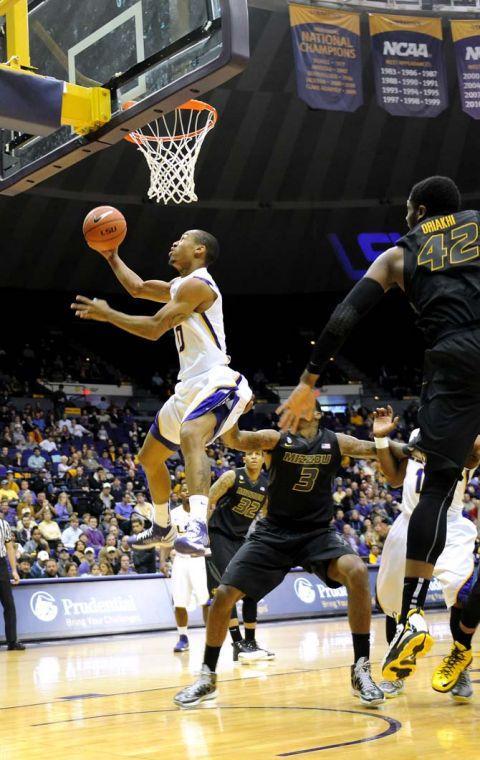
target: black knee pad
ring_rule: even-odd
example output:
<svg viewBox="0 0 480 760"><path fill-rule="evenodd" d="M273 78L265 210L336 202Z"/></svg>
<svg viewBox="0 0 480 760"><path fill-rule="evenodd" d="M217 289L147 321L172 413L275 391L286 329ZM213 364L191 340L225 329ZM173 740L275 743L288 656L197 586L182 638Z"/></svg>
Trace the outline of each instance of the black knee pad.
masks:
<svg viewBox="0 0 480 760"><path fill-rule="evenodd" d="M257 619L257 602L252 599L248 597L243 598L243 606L242 615L244 623L256 623Z"/></svg>

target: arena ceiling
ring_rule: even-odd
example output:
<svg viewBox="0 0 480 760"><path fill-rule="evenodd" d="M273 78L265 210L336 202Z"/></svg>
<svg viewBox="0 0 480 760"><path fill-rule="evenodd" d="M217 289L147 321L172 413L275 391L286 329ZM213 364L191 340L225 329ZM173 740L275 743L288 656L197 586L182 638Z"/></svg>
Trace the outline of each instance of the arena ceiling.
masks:
<svg viewBox="0 0 480 760"><path fill-rule="evenodd" d="M84 215L92 206L107 203L119 206L129 219L129 236L124 248L127 258L147 276L166 276L165 255L171 241L185 229L199 227L214 231L225 250L217 275L228 293L296 293L346 289L365 263L357 235L403 231L404 200L411 184L426 175L440 173L456 178L469 205L478 201L480 134L478 124L461 111L451 46L446 46L451 107L436 119L393 118L377 106L374 94L368 34L363 34L363 53L365 104L353 114L311 110L298 99L286 3L281 0L252 0L251 5L251 61L246 71L206 97L220 112L219 124L204 145L197 169L199 202L191 207L164 208L146 201L147 171L141 156L127 143L113 147L52 178L27 195L0 199L0 218L3 246L0 275L3 286L73 290L94 285L105 293L112 289L111 274L84 250L80 230ZM345 264L331 236L335 235L346 253L352 272Z"/></svg>

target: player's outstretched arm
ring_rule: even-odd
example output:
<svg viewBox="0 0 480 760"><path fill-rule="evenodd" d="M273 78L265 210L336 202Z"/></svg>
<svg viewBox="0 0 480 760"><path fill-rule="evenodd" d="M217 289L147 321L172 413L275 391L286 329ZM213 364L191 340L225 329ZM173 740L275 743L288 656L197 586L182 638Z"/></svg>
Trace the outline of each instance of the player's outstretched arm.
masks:
<svg viewBox="0 0 480 760"><path fill-rule="evenodd" d="M149 340L156 341L169 330L180 324L192 314L206 303L211 303L212 295L212 289L205 283L197 279L192 279L185 282L168 304L152 316L141 316L129 315L112 309L105 300L97 299L89 299L84 296L77 296L75 302L71 306L78 318L90 320L107 322L127 332Z"/></svg>
<svg viewBox="0 0 480 760"><path fill-rule="evenodd" d="M215 483L211 487L209 493L209 501L207 519L209 520L218 502L234 485L236 476L234 470L229 470L221 475Z"/></svg>
<svg viewBox="0 0 480 760"><path fill-rule="evenodd" d="M223 434L222 438L226 446L233 449L246 452L259 450L266 451L270 451L274 449L280 441L281 435L278 431L269 429L258 431L247 431L239 430L238 424L230 430Z"/></svg>
<svg viewBox="0 0 480 760"><path fill-rule="evenodd" d="M120 283L131 296L135 298L139 298L155 302L166 303L170 301L170 290L171 282L156 280L149 280L145 281L126 265L120 257L118 251L118 247L111 251L97 251L106 259L117 279Z"/></svg>
<svg viewBox="0 0 480 760"><path fill-rule="evenodd" d="M331 357L335 356L355 326L381 299L386 291L397 284L403 288L403 249L395 247L380 255L370 267L363 278L358 282L343 301L336 307L324 329L317 340L308 364L301 376L299 383L290 396L277 410L280 415L280 427L282 431L290 430L294 433L297 429L300 418L311 419L314 411L315 400L314 387L321 373Z"/></svg>
<svg viewBox="0 0 480 760"><path fill-rule="evenodd" d="M388 483L393 487L398 487L402 485L406 474L408 459L402 444L390 440L389 436L397 427L399 421L399 417L394 417L393 408L389 405L385 408L377 408L374 412L373 432L375 440L378 459L380 467L386 478Z"/></svg>

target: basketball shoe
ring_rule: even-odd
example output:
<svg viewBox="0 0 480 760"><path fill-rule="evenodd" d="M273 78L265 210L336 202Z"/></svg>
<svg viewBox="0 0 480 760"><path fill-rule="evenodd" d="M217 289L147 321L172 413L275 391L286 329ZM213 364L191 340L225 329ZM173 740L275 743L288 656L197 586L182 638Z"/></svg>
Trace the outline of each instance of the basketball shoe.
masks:
<svg viewBox="0 0 480 760"><path fill-rule="evenodd" d="M385 680L380 682L379 687L383 692L387 700L388 699L392 699L398 696L403 693L405 686L403 679L399 679L394 681L387 681Z"/></svg>
<svg viewBox="0 0 480 760"><path fill-rule="evenodd" d="M473 657L471 649L466 649L462 644L455 641L448 656L444 657L442 663L434 672L432 678L432 687L435 691L442 692L449 692L456 685L460 676L472 662Z"/></svg>
<svg viewBox="0 0 480 760"><path fill-rule="evenodd" d="M250 662L270 660L275 659L275 654L272 652L261 648L256 641L249 641L243 640L239 642L234 642L234 661L239 661L245 664Z"/></svg>
<svg viewBox="0 0 480 760"><path fill-rule="evenodd" d="M449 693L451 697L455 702L462 703L466 703L470 702L473 696L473 690L469 672L467 667L460 675L455 685Z"/></svg>
<svg viewBox="0 0 480 760"><path fill-rule="evenodd" d="M206 664L203 664L201 670L198 680L190 686L186 687L176 694L173 700L175 704L181 708L186 709L194 707L204 701L216 698L218 693L216 687L217 676L209 668Z"/></svg>
<svg viewBox="0 0 480 760"><path fill-rule="evenodd" d="M175 550L180 554L185 554L193 556L205 556L207 547L209 543L207 525L203 520L193 518L188 522L185 533L176 538L174 545Z"/></svg>
<svg viewBox="0 0 480 760"><path fill-rule="evenodd" d="M406 678L414 673L416 669L416 658L423 656L430 650L434 642L429 632L422 610L415 608L408 612L406 623L398 623L395 635L382 662L382 676L387 680L393 681Z"/></svg>
<svg viewBox="0 0 480 760"><path fill-rule="evenodd" d="M371 675L371 666L369 661L365 657L361 657L355 664L351 666L351 678L352 692L354 696L359 697L361 703L370 706L376 706L385 702L385 696L382 690L374 682Z"/></svg>
<svg viewBox="0 0 480 760"><path fill-rule="evenodd" d="M189 648L189 641L187 636L183 634L179 636L179 639L175 646L173 651L176 653L188 652Z"/></svg>
<svg viewBox="0 0 480 760"><path fill-rule="evenodd" d="M127 541L130 547L137 549L146 549L155 547L168 548L172 546L177 536L177 528L170 523L165 527L161 526L157 523L153 522L151 526L140 533L135 535L128 536Z"/></svg>

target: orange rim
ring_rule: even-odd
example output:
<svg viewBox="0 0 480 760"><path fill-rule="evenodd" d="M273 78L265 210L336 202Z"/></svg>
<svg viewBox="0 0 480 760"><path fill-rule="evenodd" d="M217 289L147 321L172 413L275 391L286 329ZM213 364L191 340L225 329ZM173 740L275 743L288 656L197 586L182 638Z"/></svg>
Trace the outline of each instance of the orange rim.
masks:
<svg viewBox="0 0 480 760"><path fill-rule="evenodd" d="M174 110L208 111L214 118L202 128L191 132L173 136L160 136L148 135L135 130L126 135L124 139L136 145L140 142L144 140L152 142L171 142L180 140L193 138L202 134L205 130L209 131L216 125L218 118L218 112L214 107L207 103L199 100L191 99ZM126 110L137 104L136 101L126 101L122 106L122 110Z"/></svg>

